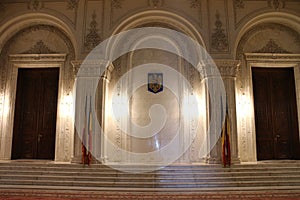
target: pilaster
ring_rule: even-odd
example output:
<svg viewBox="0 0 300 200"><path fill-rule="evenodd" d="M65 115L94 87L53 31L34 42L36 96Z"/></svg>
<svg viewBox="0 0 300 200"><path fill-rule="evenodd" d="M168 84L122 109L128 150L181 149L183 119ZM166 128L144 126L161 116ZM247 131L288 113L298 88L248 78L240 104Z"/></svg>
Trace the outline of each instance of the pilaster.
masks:
<svg viewBox="0 0 300 200"><path fill-rule="evenodd" d="M206 81L207 89L206 87L207 105L209 105L209 98L214 97L215 91L219 85L215 81L221 77L226 91L226 99L228 111L229 118L231 123L230 124L230 131L231 157L232 163L239 163L240 161L238 155L237 121L236 118L236 99L235 81L238 69L240 62L236 60L214 60L217 67L212 67L213 63L205 63L202 71L201 69L200 71L204 81ZM211 148L210 152L207 156L207 163L214 164L221 163L222 157L221 145L221 141L220 134L215 134L209 133L208 138L208 142L210 142L218 140L214 147ZM207 119L210 119L209 115L210 111L208 107L208 114ZM217 122L211 121L210 123L219 123ZM208 91L212 89L214 91Z"/></svg>

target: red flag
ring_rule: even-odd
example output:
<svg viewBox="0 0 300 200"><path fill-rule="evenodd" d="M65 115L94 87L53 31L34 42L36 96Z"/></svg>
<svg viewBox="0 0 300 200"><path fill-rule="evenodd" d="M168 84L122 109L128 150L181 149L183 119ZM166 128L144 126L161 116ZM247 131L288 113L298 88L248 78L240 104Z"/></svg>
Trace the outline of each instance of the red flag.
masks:
<svg viewBox="0 0 300 200"><path fill-rule="evenodd" d="M84 120L84 124L82 136L82 164L86 164L90 165L91 157L91 152L90 154L91 148L91 134L92 136L91 129L92 131L91 126L91 103L90 104L89 114L87 111L87 97L86 95L85 102L85 107ZM91 101L91 99L90 98L90 103Z"/></svg>
<svg viewBox="0 0 300 200"><path fill-rule="evenodd" d="M226 106L226 111L225 120L224 124L222 128L222 162L224 167L226 167L227 163L230 167L231 163L231 159L230 144L230 121L228 113L228 110Z"/></svg>

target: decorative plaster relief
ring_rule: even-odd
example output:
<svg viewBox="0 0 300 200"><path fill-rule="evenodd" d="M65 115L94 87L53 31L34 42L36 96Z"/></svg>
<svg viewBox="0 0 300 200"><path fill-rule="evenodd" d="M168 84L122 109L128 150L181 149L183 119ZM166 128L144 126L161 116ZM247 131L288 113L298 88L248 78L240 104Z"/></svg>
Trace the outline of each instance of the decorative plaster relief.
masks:
<svg viewBox="0 0 300 200"><path fill-rule="evenodd" d="M216 18L214 32L212 33L211 40L211 47L213 51L220 52L228 51L229 46L228 42L228 38L225 29L223 28L223 24L220 18L220 16L219 11L217 11L215 16Z"/></svg>
<svg viewBox="0 0 300 200"><path fill-rule="evenodd" d="M46 46L42 40L39 40L35 45L28 50L22 53L25 54L52 54L59 53L52 50L48 49L50 48Z"/></svg>
<svg viewBox="0 0 300 200"><path fill-rule="evenodd" d="M98 24L96 20L97 14L96 16L95 10L92 15L92 19L90 23L89 33L86 36L84 46L86 51L90 51L91 50L99 44L101 40L100 34L99 33Z"/></svg>
<svg viewBox="0 0 300 200"><path fill-rule="evenodd" d="M201 1L199 0L189 0L190 2L190 7L193 8L200 8L201 6Z"/></svg>
<svg viewBox="0 0 300 200"><path fill-rule="evenodd" d="M114 9L121 9L122 7L122 1L124 0L111 0L111 7Z"/></svg>
<svg viewBox="0 0 300 200"><path fill-rule="evenodd" d="M36 11L42 9L44 6L43 2L42 2L38 0L30 0L27 5L27 7L29 10L33 10Z"/></svg>
<svg viewBox="0 0 300 200"><path fill-rule="evenodd" d="M149 0L149 6L156 8L161 7L163 6L164 2L164 0Z"/></svg>
<svg viewBox="0 0 300 200"><path fill-rule="evenodd" d="M234 5L234 8L242 9L245 8L245 4L244 0L235 0L233 1Z"/></svg>
<svg viewBox="0 0 300 200"><path fill-rule="evenodd" d="M75 50L72 43L68 37L67 38L66 34L59 29L53 26L47 25L35 25L37 26L32 26L25 29L17 33L14 37L11 42L14 42L14 38L21 37L22 37L22 35L28 34L41 30L48 31L55 34L64 41L65 44L67 45L69 52L68 52L70 57L68 58L73 59L75 56Z"/></svg>
<svg viewBox="0 0 300 200"><path fill-rule="evenodd" d="M299 4L300 6L300 2L296 0L233 0L234 16L234 20L235 26L236 28L242 24L243 22L247 22L248 21L255 16L257 16L267 11L271 11L283 9L293 10L294 12L299 13L300 9Z"/></svg>
<svg viewBox="0 0 300 200"><path fill-rule="evenodd" d="M260 53L283 53L285 52L299 53L300 48L300 44L299 33L292 29L286 26L280 24L272 23L268 23L264 24L261 24L254 27L245 33L241 39L239 43L237 48L236 55L238 59L242 59L244 52L251 52L264 51ZM258 39L262 40L261 37L268 35L266 38L270 38L271 35L273 39L277 37L276 41L280 41L281 39L285 40L290 43L290 44L285 47L281 47L276 43L274 39L266 41L267 44L258 50L253 48L257 46L257 41L252 41L259 33L260 35ZM275 52L269 52L273 50Z"/></svg>
<svg viewBox="0 0 300 200"><path fill-rule="evenodd" d="M260 49L253 52L254 53L290 53L290 52L282 48L278 45L276 43L273 39L270 39L266 45Z"/></svg>
<svg viewBox="0 0 300 200"><path fill-rule="evenodd" d="M84 17L84 26L82 43L82 52L88 52L90 51L101 42L102 38L104 22L104 12L105 14L104 7L104 0L96 0L98 1L90 0L86 0L85 2Z"/></svg>
<svg viewBox="0 0 300 200"><path fill-rule="evenodd" d="M70 10L77 10L78 6L79 0L70 0L66 3L69 3L67 5L67 9Z"/></svg>
<svg viewBox="0 0 300 200"><path fill-rule="evenodd" d="M273 9L278 10L280 8L285 8L285 1L287 0L268 0L268 4L270 8L275 8Z"/></svg>

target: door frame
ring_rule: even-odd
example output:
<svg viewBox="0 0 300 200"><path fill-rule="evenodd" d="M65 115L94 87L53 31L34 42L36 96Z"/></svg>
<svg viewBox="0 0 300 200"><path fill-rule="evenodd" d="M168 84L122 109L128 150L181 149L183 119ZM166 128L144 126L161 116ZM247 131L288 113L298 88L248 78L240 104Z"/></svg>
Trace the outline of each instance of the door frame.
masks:
<svg viewBox="0 0 300 200"><path fill-rule="evenodd" d="M55 146L55 161L60 160L59 156L59 152L64 152L62 144L64 143L64 138L60 136L60 131L63 126L62 113L60 112L62 104L63 92L63 68L65 65L67 54L14 54L9 56L9 65L7 87L8 85L6 96L8 96L9 105L8 106L10 111L8 114L6 124L7 129L6 134L7 141L5 141L5 157L11 159L12 145L13 132L14 118L17 87L18 71L19 68L59 68L58 96L57 103L56 133Z"/></svg>
<svg viewBox="0 0 300 200"><path fill-rule="evenodd" d="M244 142L249 144L252 148L247 149L257 162L257 151L256 153L257 148L256 139L255 114L253 89L252 72L252 67L271 68L293 68L294 72L295 88L297 109L298 121L298 133L300 139L300 54L283 54L261 53L245 53L245 57L249 81L249 105L250 130L248 131L250 140Z"/></svg>

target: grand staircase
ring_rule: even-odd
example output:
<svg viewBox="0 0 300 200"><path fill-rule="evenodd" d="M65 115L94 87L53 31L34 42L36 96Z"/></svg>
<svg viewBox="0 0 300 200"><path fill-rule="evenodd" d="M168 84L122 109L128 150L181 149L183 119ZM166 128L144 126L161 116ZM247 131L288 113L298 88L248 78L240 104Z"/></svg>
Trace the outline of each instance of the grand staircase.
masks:
<svg viewBox="0 0 300 200"><path fill-rule="evenodd" d="M4 162L0 163L0 191L12 192L33 190L52 191L56 194L60 192L105 192L168 192L192 193L215 192L248 192L255 191L268 192L277 191L289 193L298 193L300 196L300 161L279 161L277 162L261 162L254 164L240 164L224 168L220 165L172 165L153 172L141 173L127 173L115 170L104 165L97 165L85 166L77 164L63 164L27 162ZM125 166L131 169L136 166Z"/></svg>

